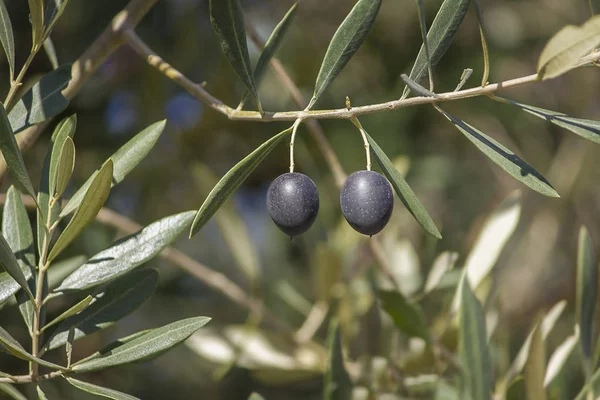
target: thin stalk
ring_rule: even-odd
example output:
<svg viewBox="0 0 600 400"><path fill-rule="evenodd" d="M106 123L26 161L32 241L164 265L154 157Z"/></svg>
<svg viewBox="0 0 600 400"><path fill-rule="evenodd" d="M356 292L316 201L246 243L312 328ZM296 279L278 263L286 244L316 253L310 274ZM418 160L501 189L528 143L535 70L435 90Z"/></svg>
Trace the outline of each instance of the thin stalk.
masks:
<svg viewBox="0 0 600 400"><path fill-rule="evenodd" d="M367 138L366 133L366 132L360 123L357 118L352 118L351 122L357 127L360 132L363 142L366 154L366 169L367 171L371 171L372 164L371 163L370 145Z"/></svg>
<svg viewBox="0 0 600 400"><path fill-rule="evenodd" d="M11 85L8 93L4 103L6 111L11 108L12 104L11 104L18 89L22 85L22 81L33 59L41 47L39 46L35 47L32 47L31 51L23 66L20 71L15 80L11 80Z"/></svg>
<svg viewBox="0 0 600 400"><path fill-rule="evenodd" d="M290 165L289 170L291 174L292 172L293 174L295 165L294 160L294 147L295 139L298 127L302 121L300 118L294 122L293 127L290 143Z"/></svg>

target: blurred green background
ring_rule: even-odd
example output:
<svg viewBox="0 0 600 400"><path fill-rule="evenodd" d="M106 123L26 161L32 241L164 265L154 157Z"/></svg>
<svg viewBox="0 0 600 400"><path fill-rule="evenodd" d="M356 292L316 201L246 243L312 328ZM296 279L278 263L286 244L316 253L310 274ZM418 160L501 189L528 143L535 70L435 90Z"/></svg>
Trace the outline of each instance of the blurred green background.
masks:
<svg viewBox="0 0 600 400"><path fill-rule="evenodd" d="M600 147L517 109L485 98L446 103L444 107L513 150L549 179L562 197L552 200L527 189L487 159L429 105L363 116L361 123L401 169L442 232L442 241L428 237L398 200L391 225L377 238L404 293L413 294L420 288L435 258L443 251L459 252L458 267L463 265L488 216L514 189L522 189L520 223L496 262L487 305L498 317L492 354L500 372L514 356L539 313L564 298L570 302L548 343L553 350L573 328L576 245L578 228L585 223L596 243L600 240ZM213 220L194 239L181 238L175 246L196 260L220 272L260 298L281 319L297 330L315 301L337 301L349 358L354 361L383 359L406 352L410 344L372 304L376 270L368 241L347 227L339 209L339 192L320 150L305 129L300 128L296 155L298 168L315 180L321 196L321 212L312 230L290 242L266 215L265 195L270 181L288 170L288 147L282 144L262 163L233 197L232 205L221 212L229 232ZM113 190L106 206L144 225L164 216L199 207L215 180L270 136L288 126L281 123L233 122L209 109L146 63L125 45L109 58L71 103L63 116L78 115L76 168L68 194L74 192L109 154L150 123L167 118L167 129L147 159ZM158 259L150 263L162 273L159 289L141 309L111 328L76 342L76 357L87 355L112 339L189 316L206 315L214 318L210 324L212 361L207 359L199 336L155 360L91 375L87 379L147 399L246 399L252 390L260 391L267 399L320 399L321 377L318 368L296 371L294 364L319 365L327 324L317 331L314 350L294 349L275 328L262 331L283 342L272 355L266 350L269 336L253 336L232 328L248 323L248 312L172 264ZM355 107L399 98L404 88L399 74L408 72L421 44L415 4L409 0L386 0L367 40L315 108L342 108L347 95ZM209 22L207 0L161 0L138 27L136 32L161 56L195 82L207 81L207 91L234 107L245 91L218 47ZM580 24L591 16L587 0L481 0L491 60L491 83L534 73L538 55L548 39L565 24ZM353 4L351 0L301 0L295 21L278 55L290 75L308 98L330 38ZM600 119L600 75L596 68L583 68L554 80L501 92L504 97L583 118ZM52 36L60 63L73 63L127 3L123 0L99 1L71 0ZM436 92L453 91L465 67L475 69L468 86L479 86L483 67L479 32L474 10L470 10L451 48L435 70ZM349 121L322 121L322 127L347 174L365 167L361 137ZM265 39L293 2L287 0L242 0L247 17ZM26 1L6 0L15 32L17 65L21 65L28 53L31 37ZM97 223L87 228L67 254L92 256L122 234ZM297 109L273 72L269 70L259 88L264 109L271 111ZM429 323L434 326L451 305L453 289L437 291L422 302ZM554 398L568 399L578 392L583 378L576 359L566 368ZM34 182L38 181L51 130L47 130L25 158ZM15 306L0 309L0 323L26 344L26 332ZM87 399L86 395L59 381L42 385L51 399ZM232 340L268 364L267 369L249 359L237 366L222 339ZM429 373L432 366L415 367L398 360L399 377ZM42 51L30 67L30 79L52 68ZM1 370L14 371L24 364L0 353ZM8 86L8 67L2 57L0 87L5 94ZM441 0L426 0L427 17L430 24ZM396 398L431 398L431 394L405 393ZM66 305L56 302L48 312L57 316ZM256 60L259 51L250 44L251 57ZM1 188L4 193L11 182L5 178Z"/></svg>

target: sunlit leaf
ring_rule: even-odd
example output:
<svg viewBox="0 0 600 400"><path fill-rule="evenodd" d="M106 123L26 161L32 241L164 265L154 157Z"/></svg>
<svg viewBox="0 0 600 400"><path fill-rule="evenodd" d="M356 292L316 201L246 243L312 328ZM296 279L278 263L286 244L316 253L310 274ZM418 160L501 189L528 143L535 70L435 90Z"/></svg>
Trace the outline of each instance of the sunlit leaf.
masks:
<svg viewBox="0 0 600 400"><path fill-rule="evenodd" d="M6 201L3 208L2 233L8 246L16 259L18 267L21 271L21 274L25 280L29 280L32 276L32 271L35 265L35 255L33 245L33 235L27 212L23 204L19 193L14 187L10 187L6 195ZM21 287L11 276L8 272L0 272L0 303L5 301Z"/></svg>
<svg viewBox="0 0 600 400"><path fill-rule="evenodd" d="M351 398L352 390L352 382L344 364L344 361L339 323L334 321L330 324L328 336L328 347L329 351L328 366L324 377L323 394L323 400L343 400Z"/></svg>
<svg viewBox="0 0 600 400"><path fill-rule="evenodd" d="M52 194L56 198L61 196L66 188L74 169L75 161L75 149L73 141L70 137L67 137L66 141L64 142L62 150L60 154L60 158L57 171L55 192Z"/></svg>
<svg viewBox="0 0 600 400"><path fill-rule="evenodd" d="M452 252L444 252L438 256L434 262L432 267L428 275L424 288L424 293L428 293L432 291L437 288L446 272L447 272L453 269L458 259L458 253Z"/></svg>
<svg viewBox="0 0 600 400"><path fill-rule="evenodd" d="M66 278L54 292L64 292L87 289L110 281L145 263L159 254L164 248L172 243L189 225L194 216L193 210L166 217L151 224L136 233L121 239L108 248L95 255L82 266Z"/></svg>
<svg viewBox="0 0 600 400"><path fill-rule="evenodd" d="M72 366L72 370L76 372L84 372L101 370L128 363L148 360L158 356L166 351L182 342L211 320L207 317L195 317L178 321L162 327L152 330L146 334L115 348L109 353L87 361L76 363Z"/></svg>
<svg viewBox="0 0 600 400"><path fill-rule="evenodd" d="M43 0L28 0L30 12L30 20L32 27L32 35L33 45L39 45L43 34L44 26L44 13Z"/></svg>
<svg viewBox="0 0 600 400"><path fill-rule="evenodd" d="M531 342L529 350L529 354L524 369L526 391L528 399L533 399L546 400L546 393L544 388L545 366L546 361L544 340L540 325L538 324L534 329L531 338Z"/></svg>
<svg viewBox="0 0 600 400"><path fill-rule="evenodd" d="M450 114L440 109L444 116L451 122L481 151L500 167L513 177L534 190L546 196L553 197L560 197L554 189L548 181L537 171L511 151L490 137L465 122Z"/></svg>
<svg viewBox="0 0 600 400"><path fill-rule="evenodd" d="M546 373L544 379L544 387L548 387L560 373L565 365L569 357L575 348L579 339L579 331L577 328L575 333L567 338L561 345L559 345L551 356L548 363Z"/></svg>
<svg viewBox="0 0 600 400"><path fill-rule="evenodd" d="M57 56L55 47L53 42L51 38L49 37L44 40L43 45L44 50L52 66L55 70L60 67L59 66L58 58Z"/></svg>
<svg viewBox="0 0 600 400"><path fill-rule="evenodd" d="M566 129L584 138L592 141L596 143L600 143L600 121L577 118L572 117L562 113L515 102L511 100L495 97L496 99L519 107L525 111L533 115L546 120L556 125Z"/></svg>
<svg viewBox="0 0 600 400"><path fill-rule="evenodd" d="M249 400L265 400L264 397L259 394L255 392L253 393L252 393L248 399Z"/></svg>
<svg viewBox="0 0 600 400"><path fill-rule="evenodd" d="M427 35L427 41L429 46L431 67L435 67L441 59L450 46L467 12L471 0L445 0L441 6L431 26ZM422 45L409 76L414 82L419 82L424 78L427 73L427 56L425 46ZM404 90L402 98L406 97L410 91L407 86Z"/></svg>
<svg viewBox="0 0 600 400"><path fill-rule="evenodd" d="M11 21L4 1L0 1L0 42L4 49L7 59L10 71L10 79L12 80L14 76L15 58L14 39Z"/></svg>
<svg viewBox="0 0 600 400"><path fill-rule="evenodd" d="M590 19L580 26L569 25L563 28L549 40L542 52L538 61L537 71L539 79L543 80L557 77L570 70L579 62L581 58L594 50L600 43L600 16L595 16Z"/></svg>
<svg viewBox="0 0 600 400"><path fill-rule="evenodd" d="M481 304L471 289L466 274L462 279L459 289L461 299L460 304L460 330L459 353L467 390L472 399L490 399L493 389L493 384L492 367L487 342L487 338L485 320L485 316Z"/></svg>
<svg viewBox="0 0 600 400"><path fill-rule="evenodd" d="M35 197L35 193L24 163L22 155L16 140L5 110L3 106L0 105L0 150L4 158L9 171L13 177L17 180L20 185L30 196Z"/></svg>
<svg viewBox="0 0 600 400"><path fill-rule="evenodd" d="M229 170L211 191L196 214L190 232L190 238L200 231L201 228L211 219L214 214L229 197L245 180L256 167L260 164L279 142L287 136L292 130L292 126L274 136L265 142L250 154Z"/></svg>
<svg viewBox="0 0 600 400"><path fill-rule="evenodd" d="M15 400L28 400L27 397L26 397L13 386L9 384L5 383L0 383L0 392L2 392L9 396L11 398Z"/></svg>
<svg viewBox="0 0 600 400"><path fill-rule="evenodd" d="M111 399L116 400L140 400L133 396L111 389L75 379L71 377L64 378L72 385L77 388L81 390L94 395Z"/></svg>
<svg viewBox="0 0 600 400"><path fill-rule="evenodd" d="M597 387L600 383L600 368L590 377L584 387L577 396L574 400L588 400L593 398L594 391L593 388Z"/></svg>
<svg viewBox="0 0 600 400"><path fill-rule="evenodd" d="M112 161L113 165L112 187L123 181L127 174L144 159L153 147L162 133L166 125L166 120L162 120L147 127L136 135L109 157ZM70 199L64 207L60 215L62 217L66 216L77 209L81 202L87 190L98 172L95 172L78 190Z"/></svg>
<svg viewBox="0 0 600 400"><path fill-rule="evenodd" d="M407 335L411 337L419 337L426 341L430 341L430 336L423 311L419 305L406 299L402 293L394 291L386 291L380 290L378 293L382 303L382 307L392 318L396 326Z"/></svg>
<svg viewBox="0 0 600 400"><path fill-rule="evenodd" d="M294 3L293 5L274 29L267 41L254 69L253 75L257 86L258 85L270 61L280 47L287 32L295 16L298 3ZM241 104L243 105L250 94L248 91Z"/></svg>
<svg viewBox="0 0 600 400"><path fill-rule="evenodd" d="M112 325L122 318L133 312L147 300L155 290L158 280L158 273L150 268L133 272L111 283L92 296L93 303L76 315L68 316L54 332L43 348L50 350L61 346L67 343L70 329L74 329L73 341L77 340L96 331L104 329Z"/></svg>
<svg viewBox="0 0 600 400"><path fill-rule="evenodd" d="M92 222L106 201L108 197L110 190L113 172L113 164L111 160L105 162L87 190L79 207L69 223L57 240L48 256L48 262L52 261L59 254L75 239L84 228Z"/></svg>
<svg viewBox="0 0 600 400"><path fill-rule="evenodd" d="M427 232L437 238L441 239L441 234L425 208L419 200L406 181L394 166L392 162L381 148L365 130L365 133L370 144L371 152L380 166L385 176L387 177L398 196L407 209L414 217L423 228Z"/></svg>
<svg viewBox="0 0 600 400"><path fill-rule="evenodd" d="M220 43L222 51L234 69L237 74L253 97L258 103L258 98L254 76L252 72L247 45L243 12L239 0L210 0L210 21Z"/></svg>
<svg viewBox="0 0 600 400"><path fill-rule="evenodd" d="M482 228L474 245L465 262L465 267L471 287L477 289L483 280L488 276L496 262L509 238L510 238L516 228L519 221L521 210L521 197L520 192L516 191L507 197L494 211L487 219Z"/></svg>
<svg viewBox="0 0 600 400"><path fill-rule="evenodd" d="M38 383L35 387L36 387L36 391L38 399L39 400L49 400L47 396Z"/></svg>
<svg viewBox="0 0 600 400"><path fill-rule="evenodd" d="M4 238L4 236L0 235L0 265L18 284L32 299L33 297L28 285L27 280L18 262L13 253L13 252ZM3 281L0 285L0 288L7 285ZM7 288L3 287L3 291Z"/></svg>
<svg viewBox="0 0 600 400"><path fill-rule="evenodd" d="M27 352L10 334L1 327L0 328L0 342L8 352L17 357L24 360L36 363L40 365L55 369L61 370L65 370L65 368L42 359L35 357Z"/></svg>
<svg viewBox="0 0 600 400"><path fill-rule="evenodd" d="M9 113L9 119L14 133L17 133L33 125L37 124L55 116L62 112L67 106L69 101L65 98L61 92L68 84L71 78L71 65L63 65L42 77L40 81L33 85L16 104L12 108Z"/></svg>
<svg viewBox="0 0 600 400"><path fill-rule="evenodd" d="M592 240L586 228L582 226L579 233L578 251L577 260L577 290L576 294L577 302L577 317L580 328L580 340L584 356L589 360L592 355L592 343L594 332L595 308L598 289L598 263L594 252Z"/></svg>
<svg viewBox="0 0 600 400"><path fill-rule="evenodd" d="M360 47L371 29L381 6L381 0L359 0L352 9L338 28L330 42L329 46L325 55L317 78L313 96L307 108L311 108Z"/></svg>
<svg viewBox="0 0 600 400"><path fill-rule="evenodd" d="M147 329L145 330L139 331L133 334L118 339L110 343L101 349L86 357L78 361L80 363L94 359L109 353L114 349L123 345L129 342L145 335L154 330L155 329Z"/></svg>
<svg viewBox="0 0 600 400"><path fill-rule="evenodd" d="M80 255L53 262L52 267L47 273L48 277L49 285L50 289L56 288L65 278L71 274L77 269L83 265L88 260L88 256Z"/></svg>

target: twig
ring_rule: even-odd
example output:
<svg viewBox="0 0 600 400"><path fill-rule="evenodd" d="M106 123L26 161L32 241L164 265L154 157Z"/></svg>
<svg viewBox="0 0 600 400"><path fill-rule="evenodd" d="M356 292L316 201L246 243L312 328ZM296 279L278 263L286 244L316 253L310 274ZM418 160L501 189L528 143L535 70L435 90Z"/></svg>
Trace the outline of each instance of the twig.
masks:
<svg viewBox="0 0 600 400"><path fill-rule="evenodd" d="M125 8L115 16L111 22L103 32L72 66L71 71L71 80L62 93L68 99L74 98L84 84L106 60L112 53L124 43L123 33L137 26L142 19L158 0L131 0ZM28 128L16 136L20 150L25 151L33 144L48 125L50 120ZM3 157L0 157L0 179L6 172L7 167Z"/></svg>
<svg viewBox="0 0 600 400"><path fill-rule="evenodd" d="M30 375L22 375L6 377L7 378L0 377L0 383L7 383L20 384L36 382L55 378L63 375L63 371L56 371L42 375L40 375L35 377Z"/></svg>
<svg viewBox="0 0 600 400"><path fill-rule="evenodd" d="M194 96L211 108L223 114L232 120L255 121L260 122L287 121L321 119L351 119L362 115L393 110L416 105L433 104L487 95L494 93L498 90L520 86L540 81L537 73L526 76L490 84L486 86L438 94L434 97L421 96L356 107L326 110L312 110L273 112L265 112L237 110L227 105L220 100L214 97L202 87L190 80L155 53L134 31L130 30L125 35L127 41L131 47L151 65L164 75L177 83ZM600 51L584 58L573 69L600 59Z"/></svg>
<svg viewBox="0 0 600 400"><path fill-rule="evenodd" d="M292 333L291 328L283 321L265 307L263 303L248 295L242 288L232 281L227 278L224 274L215 271L193 259L182 252L172 247L168 247L160 253L160 257L170 262L197 279L218 292L221 293L238 305L247 310L262 317L264 322L285 333ZM142 226L130 219L108 208L102 208L95 219L100 223L117 229L125 234L132 234L142 229ZM28 197L22 196L23 202L27 208L34 209L36 204ZM6 200L6 194L0 193L0 206L3 206Z"/></svg>

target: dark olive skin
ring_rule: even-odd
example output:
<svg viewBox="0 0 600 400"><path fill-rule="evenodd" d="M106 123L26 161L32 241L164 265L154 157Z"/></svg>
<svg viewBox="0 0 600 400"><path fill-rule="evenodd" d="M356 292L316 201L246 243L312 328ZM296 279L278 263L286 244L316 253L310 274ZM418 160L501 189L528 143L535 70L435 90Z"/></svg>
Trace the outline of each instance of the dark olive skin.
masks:
<svg viewBox="0 0 600 400"><path fill-rule="evenodd" d="M357 171L349 176L346 180L342 188L340 196L340 202L342 213L351 227L360 233L371 236L380 232L387 224L391 216L394 203L392 188L385 177L378 173L373 171Z"/></svg>
<svg viewBox="0 0 600 400"><path fill-rule="evenodd" d="M271 184L267 193L267 208L270 216L276 225L285 233L291 237L299 235L307 231L312 225L316 218L319 208L319 198L317 189L315 183L306 175L299 173L286 173L276 178Z"/></svg>

